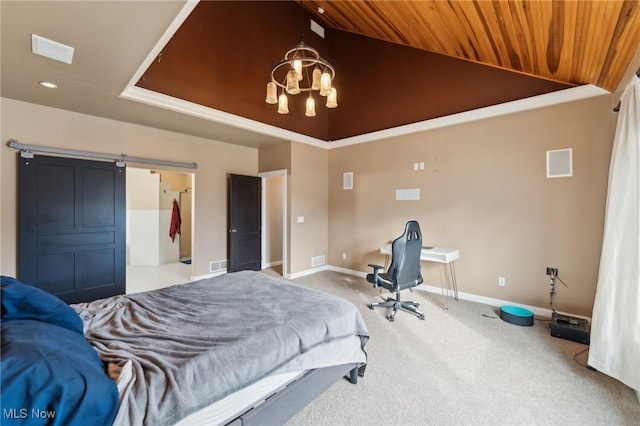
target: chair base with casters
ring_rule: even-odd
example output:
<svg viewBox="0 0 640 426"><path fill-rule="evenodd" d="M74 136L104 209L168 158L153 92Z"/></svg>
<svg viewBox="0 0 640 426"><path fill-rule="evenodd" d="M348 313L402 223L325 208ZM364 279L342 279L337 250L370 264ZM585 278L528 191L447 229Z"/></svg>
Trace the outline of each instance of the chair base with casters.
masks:
<svg viewBox="0 0 640 426"><path fill-rule="evenodd" d="M394 321L396 313L399 309L407 312L412 313L422 320L425 320L425 315L423 311L419 310L420 304L416 301L400 301L400 292L396 292L396 299L389 297L386 298L386 301L382 302L376 302L369 304L369 308L373 310L376 307L389 307L393 308L391 313L386 318L390 321Z"/></svg>
<svg viewBox="0 0 640 426"><path fill-rule="evenodd" d="M373 283L375 288L381 286L393 292L395 291L396 298L387 297L384 302L374 302L368 305L372 311L375 307L389 307L393 308L391 313L386 317L390 321L394 321L397 311L400 310L414 314L421 320L425 320L425 315L423 311L419 310L420 304L416 301L402 301L400 298L400 290L405 288L404 286L401 288L396 288L388 274L378 272L384 267L374 264L367 265L373 268L373 273L367 275L366 280ZM414 282L405 286L412 292L412 287L422 282L421 276L419 279Z"/></svg>

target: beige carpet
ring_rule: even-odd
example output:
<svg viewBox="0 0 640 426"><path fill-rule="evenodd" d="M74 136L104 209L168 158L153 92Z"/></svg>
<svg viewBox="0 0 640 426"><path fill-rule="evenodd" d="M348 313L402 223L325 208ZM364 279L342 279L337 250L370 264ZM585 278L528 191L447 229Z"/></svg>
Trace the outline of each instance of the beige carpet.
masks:
<svg viewBox="0 0 640 426"><path fill-rule="evenodd" d="M640 425L640 404L633 390L614 379L586 368L587 346L550 336L548 322L536 320L533 327L516 326L498 319L498 308L466 301L448 301L449 310L443 310L437 296L423 291L403 292L404 299L419 300L426 315L425 322L403 311L397 314L395 322L388 322L385 309L370 310L367 305L381 296L363 279L333 272L322 272L296 279L297 283L340 296L351 301L360 309L371 336L367 349L370 360L365 375L356 386L342 379L290 420L287 425L594 425Z"/></svg>

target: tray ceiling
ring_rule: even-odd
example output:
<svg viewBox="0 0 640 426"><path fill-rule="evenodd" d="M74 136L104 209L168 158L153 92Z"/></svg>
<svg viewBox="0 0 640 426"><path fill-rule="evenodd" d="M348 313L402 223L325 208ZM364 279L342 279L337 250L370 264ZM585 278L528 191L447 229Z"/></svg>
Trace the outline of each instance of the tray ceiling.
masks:
<svg viewBox="0 0 640 426"><path fill-rule="evenodd" d="M159 43L168 41L179 28L178 18L187 8L191 12L197 2L180 0L96 2L42 1L16 1L2 0L1 4L1 93L3 97L247 146L260 147L288 140L306 141L298 132L280 133L258 130L238 116L211 117L201 112L200 105L192 105L194 112L159 104L152 99L135 99L124 96L161 50ZM529 81L539 80L560 87L591 85L611 92L617 89L633 65L640 65L638 50L640 43L640 16L638 1L394 1L310 1L303 1L301 5L331 32L343 32L345 40L353 42L368 39L461 61L482 69L492 68ZM73 64L63 64L31 53L30 42L32 33L75 47ZM490 72L457 73L470 81L481 82ZM344 115L349 107L348 91L342 93L337 111ZM263 75L284 52L280 51L268 58ZM59 87L54 90L39 87L38 81L55 81ZM293 19L299 19L300 4L285 1L295 10ZM224 39L214 41L230 45L238 40ZM263 98L265 80L260 82L259 97ZM447 106L448 102L432 102L434 108ZM286 50L298 41L288 38ZM456 114L443 110L446 118ZM284 2L257 2L277 5ZM318 11L319 6L326 10L322 15ZM255 105L265 104L262 98Z"/></svg>

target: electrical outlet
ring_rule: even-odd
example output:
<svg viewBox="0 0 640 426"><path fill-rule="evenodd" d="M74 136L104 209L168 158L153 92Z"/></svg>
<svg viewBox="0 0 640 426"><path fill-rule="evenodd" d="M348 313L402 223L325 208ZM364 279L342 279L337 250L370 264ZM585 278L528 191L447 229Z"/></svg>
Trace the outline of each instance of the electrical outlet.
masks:
<svg viewBox="0 0 640 426"><path fill-rule="evenodd" d="M501 286L505 286L506 284L506 278L501 276L499 276L498 279L498 285Z"/></svg>
<svg viewBox="0 0 640 426"><path fill-rule="evenodd" d="M347 259L347 253L344 253L343 251L342 255L342 259L345 260Z"/></svg>
<svg viewBox="0 0 640 426"><path fill-rule="evenodd" d="M547 267L546 270L546 275L549 275L558 276L558 270L557 268Z"/></svg>

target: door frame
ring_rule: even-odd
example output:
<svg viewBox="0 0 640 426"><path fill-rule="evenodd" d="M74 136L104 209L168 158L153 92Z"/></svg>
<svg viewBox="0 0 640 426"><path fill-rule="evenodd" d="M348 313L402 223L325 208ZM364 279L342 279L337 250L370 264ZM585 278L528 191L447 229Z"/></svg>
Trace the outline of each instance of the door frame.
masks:
<svg viewBox="0 0 640 426"><path fill-rule="evenodd" d="M270 177L282 176L282 221L283 225L282 236L282 272L284 278L289 278L290 274L288 272L288 260L289 254L288 250L287 237L288 233L287 210L288 201L287 198L287 170L285 169L276 170L258 173L258 177L262 178L262 208L261 219L262 223L261 236L261 245L262 253L261 268L264 269L267 267L264 253L266 253L266 205L267 201L266 186L266 179Z"/></svg>

